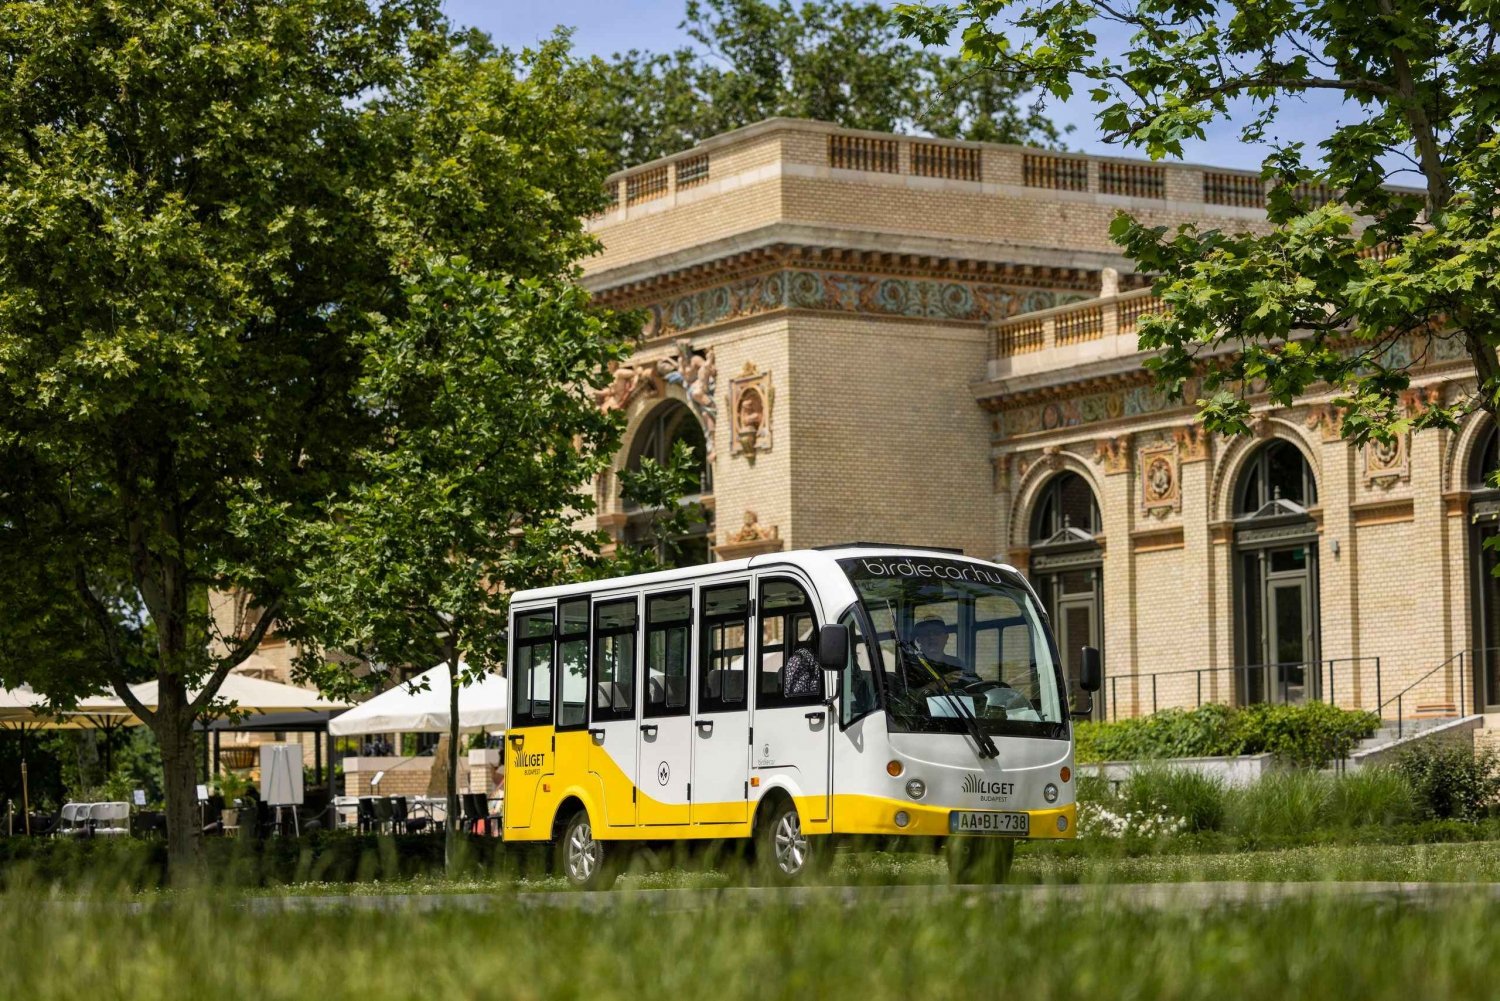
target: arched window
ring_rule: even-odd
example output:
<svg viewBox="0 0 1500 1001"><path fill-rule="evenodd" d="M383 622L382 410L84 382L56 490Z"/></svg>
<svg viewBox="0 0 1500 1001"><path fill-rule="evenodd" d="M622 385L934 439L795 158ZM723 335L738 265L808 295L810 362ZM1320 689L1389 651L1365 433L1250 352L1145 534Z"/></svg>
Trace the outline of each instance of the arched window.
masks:
<svg viewBox="0 0 1500 1001"><path fill-rule="evenodd" d="M637 434L627 464L628 470L639 471L642 460L647 458L664 465L670 458L678 442L685 442L692 451L700 471L699 482L699 495L712 494L712 469L707 460L707 445L702 426L687 406L677 401L670 401L658 407L647 416L646 423ZM627 500L627 509L635 509L634 502Z"/></svg>
<svg viewBox="0 0 1500 1001"><path fill-rule="evenodd" d="M707 460L707 443L702 426L689 407L679 401L666 401L650 412L635 437L626 461L626 469L638 472L646 459L662 464L668 463L679 442L686 444L692 453L699 473L696 493L682 498L684 502L700 501L702 518L689 527L685 534L665 536L660 527L660 511L643 509L634 498L624 497L624 509L628 518L621 540L627 544L654 548L662 561L671 566L699 565L710 561L710 541L713 531L712 503L709 499L713 489L711 464Z"/></svg>
<svg viewBox="0 0 1500 1001"><path fill-rule="evenodd" d="M1047 482L1037 501L1032 521L1031 540L1034 544L1043 544L1059 538L1059 534L1073 528L1090 538L1100 532L1100 512L1092 489L1082 476L1071 472L1064 472Z"/></svg>
<svg viewBox="0 0 1500 1001"><path fill-rule="evenodd" d="M1492 424L1479 448L1475 451L1469 474L1470 489L1475 491L1495 489L1492 485L1492 474L1500 469L1500 426Z"/></svg>
<svg viewBox="0 0 1500 1001"><path fill-rule="evenodd" d="M1316 483L1309 465L1300 449L1289 441L1275 440L1259 449L1242 472L1236 499L1235 514L1241 517L1262 514L1267 506L1279 501L1289 502L1304 510L1317 504Z"/></svg>

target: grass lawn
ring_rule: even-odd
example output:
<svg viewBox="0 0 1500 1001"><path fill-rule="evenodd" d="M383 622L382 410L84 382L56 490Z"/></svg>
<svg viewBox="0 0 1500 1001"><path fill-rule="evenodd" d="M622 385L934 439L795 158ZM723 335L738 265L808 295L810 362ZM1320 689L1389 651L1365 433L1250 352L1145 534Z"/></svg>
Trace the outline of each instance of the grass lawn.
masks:
<svg viewBox="0 0 1500 1001"><path fill-rule="evenodd" d="M1016 884L1086 884L1239 881L1500 882L1500 841L1449 844L1300 846L1271 850L1192 854L1171 852L1123 857L1051 852L1046 845L1022 847L1009 881ZM427 877L347 883L306 883L248 892L258 896L293 894L369 896L373 895L445 893L521 893L565 890L566 886L561 878L499 878L487 876L449 880ZM841 855L820 882L837 885L915 885L947 883L947 868L942 859L927 855L864 853ZM697 889L750 884L743 874L693 867L630 873L620 878L617 889Z"/></svg>
<svg viewBox="0 0 1500 1001"><path fill-rule="evenodd" d="M6 997L33 999L489 997L522 998L771 998L854 997L869 1001L939 997L1286 999L1293 996L1381 999L1492 997L1500 964L1499 906L1470 900L1422 907L1352 901L1308 900L1265 906L1196 910L1133 910L1100 900L1066 903L965 895L918 907L778 903L682 913L642 909L626 895L603 913L527 907L501 897L487 910L374 913L334 909L265 914L234 907L230 898L164 897L136 911L109 905L85 908L16 893L0 898L0 961Z"/></svg>

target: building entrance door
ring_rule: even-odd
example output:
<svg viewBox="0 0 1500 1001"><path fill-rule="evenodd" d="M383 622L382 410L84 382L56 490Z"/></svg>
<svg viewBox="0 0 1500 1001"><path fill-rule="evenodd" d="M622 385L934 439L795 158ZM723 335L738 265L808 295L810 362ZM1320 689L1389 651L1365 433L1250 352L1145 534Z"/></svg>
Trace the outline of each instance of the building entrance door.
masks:
<svg viewBox="0 0 1500 1001"><path fill-rule="evenodd" d="M1272 658L1268 666L1271 677L1269 696L1271 701L1297 703L1316 697L1317 672L1312 668L1309 587L1304 574L1287 579L1272 577L1267 580L1265 599L1265 620L1268 631L1266 647Z"/></svg>
<svg viewBox="0 0 1500 1001"><path fill-rule="evenodd" d="M1082 647L1099 647L1099 603L1097 591L1091 590L1085 593L1057 597L1054 621L1056 625L1060 655L1072 697L1078 690L1078 682L1081 677ZM1096 718L1102 718L1102 699L1097 699L1095 706Z"/></svg>

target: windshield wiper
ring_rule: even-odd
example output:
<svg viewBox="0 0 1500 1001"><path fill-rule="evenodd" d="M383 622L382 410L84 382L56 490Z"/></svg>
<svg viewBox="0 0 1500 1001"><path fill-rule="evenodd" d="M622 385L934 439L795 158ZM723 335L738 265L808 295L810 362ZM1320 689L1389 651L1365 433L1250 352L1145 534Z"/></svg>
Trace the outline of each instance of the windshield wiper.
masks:
<svg viewBox="0 0 1500 1001"><path fill-rule="evenodd" d="M920 652L914 643L897 640L903 656L912 658L932 676L944 691L951 704L955 706L959 717L965 724L977 747L977 754L981 759L998 757L999 751L992 739L983 729L969 707L947 679Z"/></svg>

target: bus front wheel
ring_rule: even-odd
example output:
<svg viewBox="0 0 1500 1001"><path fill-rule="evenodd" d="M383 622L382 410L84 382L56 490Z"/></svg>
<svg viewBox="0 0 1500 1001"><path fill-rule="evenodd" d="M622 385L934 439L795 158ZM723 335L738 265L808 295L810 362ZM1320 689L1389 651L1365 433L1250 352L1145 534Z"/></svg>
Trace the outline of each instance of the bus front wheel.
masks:
<svg viewBox="0 0 1500 1001"><path fill-rule="evenodd" d="M618 877L617 855L620 849L617 843L600 841L595 838L587 810L579 809L569 819L563 829L562 836L556 844L555 870L561 873L571 887L584 890L608 890Z"/></svg>
<svg viewBox="0 0 1500 1001"><path fill-rule="evenodd" d="M1014 857L1015 842L1011 840L976 837L966 838L949 838L945 847L950 882L957 884L1001 884L1007 881Z"/></svg>
<svg viewBox="0 0 1500 1001"><path fill-rule="evenodd" d="M766 821L758 830L755 848L755 862L762 881L775 885L788 885L803 881L822 866L827 850L824 838L810 837L803 832L799 813L791 799L783 799L772 807Z"/></svg>

